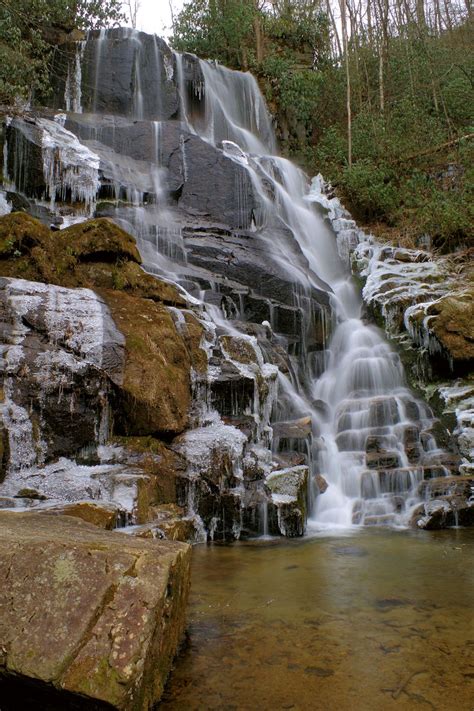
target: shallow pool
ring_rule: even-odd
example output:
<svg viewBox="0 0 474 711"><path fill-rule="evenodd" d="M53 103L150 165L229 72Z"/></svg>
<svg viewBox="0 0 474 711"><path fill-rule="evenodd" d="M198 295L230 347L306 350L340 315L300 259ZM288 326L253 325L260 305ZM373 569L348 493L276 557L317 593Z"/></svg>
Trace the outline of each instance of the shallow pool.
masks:
<svg viewBox="0 0 474 711"><path fill-rule="evenodd" d="M188 616L189 637L171 675L160 709L319 709L329 711L389 711L394 709L474 711L474 530L451 530L433 533L384 530L380 529L287 542L275 541L194 547L192 590Z"/></svg>

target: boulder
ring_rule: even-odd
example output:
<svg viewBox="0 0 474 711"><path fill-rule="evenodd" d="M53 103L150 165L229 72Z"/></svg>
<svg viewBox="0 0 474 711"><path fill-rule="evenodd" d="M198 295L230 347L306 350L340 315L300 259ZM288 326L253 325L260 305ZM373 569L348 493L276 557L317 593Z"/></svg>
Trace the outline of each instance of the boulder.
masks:
<svg viewBox="0 0 474 711"><path fill-rule="evenodd" d="M434 318L430 318L430 327L441 345L447 352L453 361L466 364L474 360L474 337L473 333L474 311L474 289L471 284L470 288L463 289L443 297L427 307L426 313Z"/></svg>
<svg viewBox="0 0 474 711"><path fill-rule="evenodd" d="M307 513L307 496L308 466L299 466L273 472L265 478L265 484L271 494L271 503L269 513L269 526L271 532L289 537L302 536L305 530Z"/></svg>
<svg viewBox="0 0 474 711"><path fill-rule="evenodd" d="M20 707L33 697L38 707L75 708L74 704L85 704L89 708L104 707L129 711L145 711L159 701L170 666L184 631L186 603L189 585L190 547L181 543L140 540L113 532L101 531L94 526L69 517L56 517L0 511L0 566L3 578L8 576L9 584L1 588L0 597L3 613L0 622L0 685L3 704L13 703Z"/></svg>
<svg viewBox="0 0 474 711"><path fill-rule="evenodd" d="M74 290L17 279L0 278L0 320L5 357L0 367L3 378L3 401L2 411L3 427L8 433L8 466L14 471L42 463L56 457L83 453L95 446L107 415L107 397L111 383L121 384L124 355L124 338L117 329L103 300L87 288Z"/></svg>
<svg viewBox="0 0 474 711"><path fill-rule="evenodd" d="M318 474L314 477L314 481L317 488L319 494L324 494L327 489L329 485L325 478L320 474Z"/></svg>
<svg viewBox="0 0 474 711"><path fill-rule="evenodd" d="M125 363L121 388L117 391L116 422L118 434L142 436L153 435L175 435L186 429L191 398L191 385L190 380L191 358L188 348L169 311L162 305L147 299L140 299L118 291L108 291L104 295L115 322L125 337Z"/></svg>

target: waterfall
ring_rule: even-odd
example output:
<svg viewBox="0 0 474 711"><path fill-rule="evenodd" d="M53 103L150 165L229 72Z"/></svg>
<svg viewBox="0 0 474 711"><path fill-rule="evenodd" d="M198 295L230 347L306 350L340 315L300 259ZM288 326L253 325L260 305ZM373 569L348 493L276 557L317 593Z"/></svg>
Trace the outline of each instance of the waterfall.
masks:
<svg viewBox="0 0 474 711"><path fill-rule="evenodd" d="M102 210L135 235L146 272L176 282L198 310L208 358L207 374L193 374L194 398L205 402L195 406L195 426L176 447L187 457L189 512L198 517L198 480L203 471L212 467L215 448L233 461L220 487L241 503L240 513L229 525L237 538L243 528L249 491L254 498L253 525L266 535L272 522L268 504L275 506L280 532L288 531L283 508L297 498L298 487L304 482L307 502L299 502L300 510L307 508L311 528L376 524L406 525L417 502L425 457L433 457L432 412L408 390L399 357L385 341L380 331L361 317L362 301L342 258L330 222L320 213L323 200L316 180L310 188L304 172L277 154L271 118L254 77L190 55L174 53L160 39L132 30L116 29L90 33L86 41L80 44L69 69L64 103L69 113L64 128L42 119L46 185L52 205L68 191L92 210L100 196L109 202ZM211 538L217 529L217 517L212 515L207 525ZM220 396L224 382L233 396L230 404ZM187 325L177 310L172 315L181 329ZM294 528L301 534L305 522L298 521ZM253 480L246 472L257 471Z"/></svg>

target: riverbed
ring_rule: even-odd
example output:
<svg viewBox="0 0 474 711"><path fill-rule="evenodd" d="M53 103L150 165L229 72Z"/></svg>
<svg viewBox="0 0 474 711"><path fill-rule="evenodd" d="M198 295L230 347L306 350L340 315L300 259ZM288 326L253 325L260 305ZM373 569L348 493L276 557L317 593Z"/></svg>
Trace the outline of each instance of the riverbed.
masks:
<svg viewBox="0 0 474 711"><path fill-rule="evenodd" d="M474 531L458 529L435 532L426 532L371 529L336 535L315 536L297 541L260 541L227 545L197 545L194 550L192 586L188 616L188 637L169 681L159 710L246 709L281 709L339 711L405 710L472 711L474 707Z"/></svg>

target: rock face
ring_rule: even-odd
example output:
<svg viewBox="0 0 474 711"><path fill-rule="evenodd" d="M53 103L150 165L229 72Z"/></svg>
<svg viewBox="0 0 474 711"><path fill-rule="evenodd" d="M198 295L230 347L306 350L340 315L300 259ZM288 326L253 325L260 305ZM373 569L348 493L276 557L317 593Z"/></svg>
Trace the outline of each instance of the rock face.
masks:
<svg viewBox="0 0 474 711"><path fill-rule="evenodd" d="M0 592L2 611L0 626L0 687L3 704L17 704L23 696L27 703L29 695L42 707L72 703L70 707L109 708L128 710L148 709L159 700L173 658L184 631L184 617L189 584L190 549L186 544L141 540L103 531L67 516L49 517L0 511L0 565L3 580L8 578L9 585Z"/></svg>

